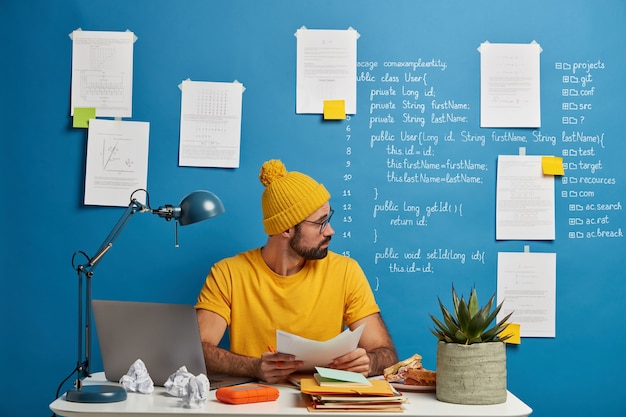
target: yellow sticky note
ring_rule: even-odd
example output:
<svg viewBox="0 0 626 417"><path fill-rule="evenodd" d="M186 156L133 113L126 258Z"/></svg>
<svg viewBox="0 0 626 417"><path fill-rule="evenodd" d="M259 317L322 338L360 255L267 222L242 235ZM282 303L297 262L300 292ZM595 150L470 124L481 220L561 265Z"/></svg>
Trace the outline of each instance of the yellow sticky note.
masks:
<svg viewBox="0 0 626 417"><path fill-rule="evenodd" d="M324 100L324 119L331 120L340 120L346 118L345 105L345 100Z"/></svg>
<svg viewBox="0 0 626 417"><path fill-rule="evenodd" d="M520 324L508 323L505 329L502 331L501 336L511 335L505 342L506 343L517 344L521 344Z"/></svg>
<svg viewBox="0 0 626 417"><path fill-rule="evenodd" d="M543 174L548 175L564 175L563 161L561 157L543 156L542 159L542 166Z"/></svg>
<svg viewBox="0 0 626 417"><path fill-rule="evenodd" d="M88 128L88 124L90 119L94 119L96 116L96 108L74 108L73 125L74 128Z"/></svg>

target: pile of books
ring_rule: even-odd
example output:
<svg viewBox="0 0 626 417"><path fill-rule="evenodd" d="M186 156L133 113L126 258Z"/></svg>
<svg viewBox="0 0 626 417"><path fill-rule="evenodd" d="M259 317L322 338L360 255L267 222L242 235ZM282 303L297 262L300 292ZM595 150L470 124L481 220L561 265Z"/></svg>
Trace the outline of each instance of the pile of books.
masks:
<svg viewBox="0 0 626 417"><path fill-rule="evenodd" d="M311 411L336 411L363 412L367 411L390 412L403 412L402 404L408 399L394 389L387 381L378 379L368 379L357 373L317 367L317 372L311 377L300 379L300 389L307 399L307 408Z"/></svg>

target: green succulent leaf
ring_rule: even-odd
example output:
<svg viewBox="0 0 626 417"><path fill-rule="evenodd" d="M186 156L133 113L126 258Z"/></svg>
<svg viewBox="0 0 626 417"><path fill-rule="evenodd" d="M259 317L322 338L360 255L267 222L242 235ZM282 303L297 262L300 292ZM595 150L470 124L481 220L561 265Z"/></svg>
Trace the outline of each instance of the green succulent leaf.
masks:
<svg viewBox="0 0 626 417"><path fill-rule="evenodd" d="M458 331L457 331L454 338L455 342L455 343L468 344L469 344L469 339L465 333L460 330Z"/></svg>
<svg viewBox="0 0 626 417"><path fill-rule="evenodd" d="M479 306L477 294L475 288L473 288L470 295L469 302L469 309L470 317L474 317L478 312L479 310Z"/></svg>
<svg viewBox="0 0 626 417"><path fill-rule="evenodd" d="M467 329L470 319L470 315L469 308L463 297L459 302L457 312L456 310L456 315L460 329Z"/></svg>
<svg viewBox="0 0 626 417"><path fill-rule="evenodd" d="M459 323L458 322L455 318L445 307L439 299L439 304L442 312L443 318L445 323L450 329L455 330L459 327Z"/></svg>
<svg viewBox="0 0 626 417"><path fill-rule="evenodd" d="M502 302L500 305L496 306L496 307L492 312L488 314L486 320L488 324L489 324L495 320L497 315L498 315L502 307Z"/></svg>
<svg viewBox="0 0 626 417"><path fill-rule="evenodd" d="M452 295L454 311L458 311L459 300L454 288L454 286L452 286Z"/></svg>
<svg viewBox="0 0 626 417"><path fill-rule="evenodd" d="M506 328L506 324L513 313L509 313L501 320L495 325L493 327L486 331L484 336L488 341L497 340L506 340L511 336L507 336L499 337L500 333Z"/></svg>
<svg viewBox="0 0 626 417"><path fill-rule="evenodd" d="M453 339L455 334L455 331L449 329L448 327L435 317L431 315L430 317L434 322L438 329L432 330L430 331L437 332L436 336L441 340L446 338Z"/></svg>
<svg viewBox="0 0 626 417"><path fill-rule="evenodd" d="M485 330L489 323L486 323L482 315L480 314L475 314L469 322L467 328L465 332L467 337L472 340L476 339L481 337L481 335Z"/></svg>
<svg viewBox="0 0 626 417"><path fill-rule="evenodd" d="M494 294L485 305L481 310L481 314L483 315L484 319L488 323L492 323L490 322L494 319L492 318L491 320L489 319L493 304L495 300L495 294Z"/></svg>
<svg viewBox="0 0 626 417"><path fill-rule="evenodd" d="M507 324L506 324L512 313L510 313L492 327L485 332L485 336L489 338L491 340L495 340L499 339L499 336L502 331L506 328Z"/></svg>

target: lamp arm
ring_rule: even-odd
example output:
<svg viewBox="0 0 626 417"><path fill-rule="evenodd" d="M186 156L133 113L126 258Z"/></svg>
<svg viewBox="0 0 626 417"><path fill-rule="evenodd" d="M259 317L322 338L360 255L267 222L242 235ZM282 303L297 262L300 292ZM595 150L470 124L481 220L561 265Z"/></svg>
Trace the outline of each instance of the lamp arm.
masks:
<svg viewBox="0 0 626 417"><path fill-rule="evenodd" d="M129 221L132 216L138 211L148 211L147 207L135 199L132 199L128 206L113 228L103 242L94 256L88 259L88 263L82 267L88 269L88 273L92 272L105 254L110 249Z"/></svg>

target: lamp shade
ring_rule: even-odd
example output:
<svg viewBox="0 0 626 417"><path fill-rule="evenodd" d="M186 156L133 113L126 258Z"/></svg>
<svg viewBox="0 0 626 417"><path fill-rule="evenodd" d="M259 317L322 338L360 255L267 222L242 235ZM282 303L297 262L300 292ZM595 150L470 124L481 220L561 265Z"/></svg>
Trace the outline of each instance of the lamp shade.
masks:
<svg viewBox="0 0 626 417"><path fill-rule="evenodd" d="M208 191L200 190L192 192L183 198L179 207L174 209L174 218L178 221L181 226L187 225L202 221L216 216L222 214L225 210L223 203L216 195Z"/></svg>

